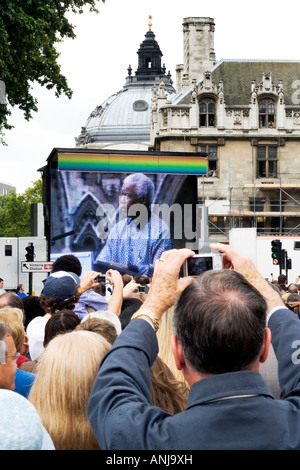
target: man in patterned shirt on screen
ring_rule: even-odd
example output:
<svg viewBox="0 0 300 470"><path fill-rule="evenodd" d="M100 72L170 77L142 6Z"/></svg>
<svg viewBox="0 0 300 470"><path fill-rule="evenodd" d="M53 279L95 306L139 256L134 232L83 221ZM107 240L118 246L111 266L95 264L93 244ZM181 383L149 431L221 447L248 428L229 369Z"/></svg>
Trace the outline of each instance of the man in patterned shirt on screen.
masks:
<svg viewBox="0 0 300 470"><path fill-rule="evenodd" d="M154 186L150 178L141 173L135 173L126 177L122 186L120 201L120 208L123 215L121 219L112 229L104 247L98 256L96 261L107 263L111 262L120 264L129 271L152 276L153 272L153 268L155 260L160 258L161 253L172 248L172 242L169 227L163 220L151 211L151 204L153 200L154 190Z"/></svg>

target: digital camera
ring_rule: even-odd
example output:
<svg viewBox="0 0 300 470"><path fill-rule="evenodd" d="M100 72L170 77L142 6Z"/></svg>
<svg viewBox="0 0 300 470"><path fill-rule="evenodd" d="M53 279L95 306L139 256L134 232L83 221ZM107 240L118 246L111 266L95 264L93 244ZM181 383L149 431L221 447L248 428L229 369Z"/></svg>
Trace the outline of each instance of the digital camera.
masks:
<svg viewBox="0 0 300 470"><path fill-rule="evenodd" d="M204 272L208 270L219 270L223 269L223 254L215 254L211 253L209 254L197 254L187 259L184 265L184 276L189 276L196 277L200 275Z"/></svg>

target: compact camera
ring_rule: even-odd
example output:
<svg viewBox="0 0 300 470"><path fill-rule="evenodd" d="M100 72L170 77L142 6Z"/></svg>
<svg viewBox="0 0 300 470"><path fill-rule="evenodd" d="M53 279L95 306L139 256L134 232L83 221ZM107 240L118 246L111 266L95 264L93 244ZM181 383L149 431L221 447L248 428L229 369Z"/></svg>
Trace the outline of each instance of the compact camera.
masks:
<svg viewBox="0 0 300 470"><path fill-rule="evenodd" d="M143 293L148 293L149 289L150 288L146 285L142 286L139 286L138 288L138 292Z"/></svg>
<svg viewBox="0 0 300 470"><path fill-rule="evenodd" d="M138 286L138 288L134 290L134 293L148 293L149 290L149 286L145 285L143 286Z"/></svg>
<svg viewBox="0 0 300 470"><path fill-rule="evenodd" d="M106 276L104 275L100 275L96 277L94 281L97 283L101 283L106 282Z"/></svg>
<svg viewBox="0 0 300 470"><path fill-rule="evenodd" d="M184 264L183 271L185 276L189 276L196 277L200 275L204 272L208 270L219 270L223 269L223 255L218 253L214 254L212 253L210 254L197 254L192 257L188 258Z"/></svg>

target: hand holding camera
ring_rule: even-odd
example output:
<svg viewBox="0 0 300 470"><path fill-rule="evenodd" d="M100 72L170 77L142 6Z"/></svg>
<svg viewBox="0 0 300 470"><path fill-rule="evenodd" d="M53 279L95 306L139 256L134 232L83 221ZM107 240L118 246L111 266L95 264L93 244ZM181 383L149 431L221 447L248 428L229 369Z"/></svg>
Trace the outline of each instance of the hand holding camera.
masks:
<svg viewBox="0 0 300 470"><path fill-rule="evenodd" d="M192 257L188 258L184 264L183 268L184 276L189 276L196 277L200 276L204 272L210 270L218 270L223 269L223 259L222 254L217 254L209 253L207 254L196 254Z"/></svg>

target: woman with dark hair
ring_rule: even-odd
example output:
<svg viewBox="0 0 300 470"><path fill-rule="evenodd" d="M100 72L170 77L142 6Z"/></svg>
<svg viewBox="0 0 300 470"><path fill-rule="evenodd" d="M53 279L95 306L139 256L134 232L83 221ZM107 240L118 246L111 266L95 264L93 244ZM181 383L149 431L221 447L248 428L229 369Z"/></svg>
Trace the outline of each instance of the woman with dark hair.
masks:
<svg viewBox="0 0 300 470"><path fill-rule="evenodd" d="M62 310L58 312L50 318L46 324L45 329L44 347L46 347L49 342L58 334L66 333L67 332L72 331L80 324L80 320L77 315L73 311L67 310Z"/></svg>

